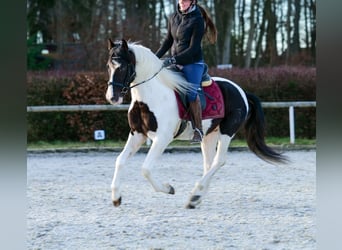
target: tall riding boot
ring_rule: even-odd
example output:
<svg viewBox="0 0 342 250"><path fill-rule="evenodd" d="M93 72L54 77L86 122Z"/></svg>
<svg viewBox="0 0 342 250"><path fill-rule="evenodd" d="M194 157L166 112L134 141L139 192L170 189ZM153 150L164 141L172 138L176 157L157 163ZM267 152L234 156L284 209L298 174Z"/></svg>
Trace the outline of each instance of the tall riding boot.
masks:
<svg viewBox="0 0 342 250"><path fill-rule="evenodd" d="M197 96L196 100L192 102L190 102L190 111L192 116L194 131L195 129L193 137L191 141L193 143L199 143L201 142L203 137L202 122L202 111L199 96Z"/></svg>

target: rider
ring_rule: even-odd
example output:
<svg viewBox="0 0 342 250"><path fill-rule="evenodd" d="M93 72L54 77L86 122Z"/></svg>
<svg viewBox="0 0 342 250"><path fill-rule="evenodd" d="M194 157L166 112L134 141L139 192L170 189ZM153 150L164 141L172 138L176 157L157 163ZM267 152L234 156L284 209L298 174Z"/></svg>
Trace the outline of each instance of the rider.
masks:
<svg viewBox="0 0 342 250"><path fill-rule="evenodd" d="M196 143L202 141L203 134L202 125L202 113L200 101L197 90L201 88L201 79L204 69L204 64L201 44L203 36L209 31L208 36L208 40L212 43L216 43L217 33L216 27L207 13L204 8L197 4L197 0L178 0L177 9L169 18L168 23L168 32L159 49L157 50L156 54L160 59L171 47L171 57L165 59L163 63L164 68L173 64L177 65L179 69L183 72L188 82L192 83L194 90L187 92L187 99L189 104L193 122L194 132L192 142Z"/></svg>

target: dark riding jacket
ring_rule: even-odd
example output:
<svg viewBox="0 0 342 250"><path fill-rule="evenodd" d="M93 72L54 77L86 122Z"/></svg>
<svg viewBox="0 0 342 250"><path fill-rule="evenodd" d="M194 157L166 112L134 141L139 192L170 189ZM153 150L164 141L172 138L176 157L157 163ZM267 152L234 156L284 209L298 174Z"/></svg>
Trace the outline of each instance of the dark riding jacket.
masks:
<svg viewBox="0 0 342 250"><path fill-rule="evenodd" d="M168 24L168 30L167 35L162 44L156 53L156 54L160 59L171 47L171 54L175 59L177 64L183 65L190 64L203 60L203 55L202 50L201 43L204 33L204 21L201 12L197 6L194 10L188 13L183 14L178 7L176 12L170 16Z"/></svg>

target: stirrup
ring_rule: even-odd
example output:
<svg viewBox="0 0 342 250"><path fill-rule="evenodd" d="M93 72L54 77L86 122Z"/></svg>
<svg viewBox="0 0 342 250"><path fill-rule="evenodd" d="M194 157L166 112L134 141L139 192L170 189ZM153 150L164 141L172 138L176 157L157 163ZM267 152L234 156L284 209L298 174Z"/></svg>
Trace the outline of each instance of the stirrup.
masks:
<svg viewBox="0 0 342 250"><path fill-rule="evenodd" d="M195 129L193 137L191 141L191 144L196 143L201 143L201 142L203 138L203 133L200 129L196 128L195 127L194 131Z"/></svg>

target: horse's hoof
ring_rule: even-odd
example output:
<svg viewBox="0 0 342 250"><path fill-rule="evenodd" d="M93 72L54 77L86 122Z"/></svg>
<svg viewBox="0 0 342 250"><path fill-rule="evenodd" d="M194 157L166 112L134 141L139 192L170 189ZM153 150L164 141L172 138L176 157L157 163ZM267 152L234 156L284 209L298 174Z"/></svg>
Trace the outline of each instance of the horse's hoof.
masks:
<svg viewBox="0 0 342 250"><path fill-rule="evenodd" d="M170 184L170 188L169 193L170 194L174 195L175 194L175 190Z"/></svg>
<svg viewBox="0 0 342 250"><path fill-rule="evenodd" d="M191 196L190 200L187 206L185 207L188 209L195 209L195 205L197 205L201 202L200 201L201 196L199 195L194 195L192 196Z"/></svg>
<svg viewBox="0 0 342 250"><path fill-rule="evenodd" d="M117 200L113 201L113 205L116 207L120 206L122 198L121 197Z"/></svg>
<svg viewBox="0 0 342 250"><path fill-rule="evenodd" d="M188 209L195 209L195 206L189 203L186 207Z"/></svg>

